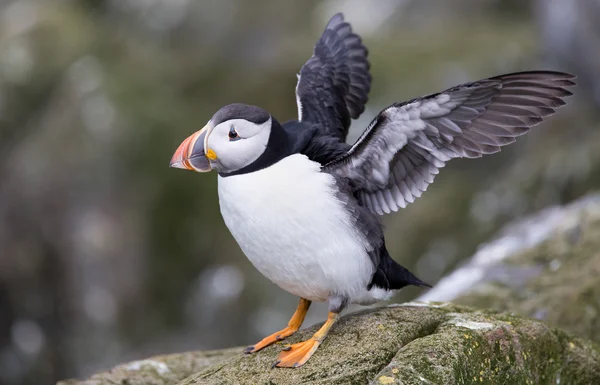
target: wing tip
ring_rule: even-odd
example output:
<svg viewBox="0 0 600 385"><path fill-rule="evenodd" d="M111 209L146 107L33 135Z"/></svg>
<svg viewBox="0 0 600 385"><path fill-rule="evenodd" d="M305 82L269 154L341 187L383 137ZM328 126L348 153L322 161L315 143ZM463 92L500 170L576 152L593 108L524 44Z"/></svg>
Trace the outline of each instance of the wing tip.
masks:
<svg viewBox="0 0 600 385"><path fill-rule="evenodd" d="M331 17L328 22L325 29L332 29L334 28L345 21L345 18L343 13L342 12L338 12Z"/></svg>
<svg viewBox="0 0 600 385"><path fill-rule="evenodd" d="M520 71L498 75L487 79L491 79L504 80L519 79L534 78L542 76L544 80L555 81L566 81L566 86L575 85L577 84L572 80L577 79L577 76L573 74L561 71L551 70L529 70L525 71Z"/></svg>

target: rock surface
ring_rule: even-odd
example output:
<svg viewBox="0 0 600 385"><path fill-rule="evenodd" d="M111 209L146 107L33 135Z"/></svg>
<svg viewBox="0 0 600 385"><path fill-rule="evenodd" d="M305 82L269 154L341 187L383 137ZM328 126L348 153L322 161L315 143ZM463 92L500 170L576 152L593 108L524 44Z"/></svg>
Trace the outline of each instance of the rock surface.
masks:
<svg viewBox="0 0 600 385"><path fill-rule="evenodd" d="M81 382L73 380L58 383L62 385L95 385L114 384L143 385L241 384L412 384L416 383L433 384L554 384L558 382L573 384L587 384L600 383L600 349L592 343L570 336L559 330L551 328L538 321L526 319L506 313L496 313L443 303L409 303L364 311L343 317L322 346L307 364L297 369L269 369L283 344L272 346L254 355L244 355L241 348L205 353L189 353L151 358L122 365L106 373L101 373ZM297 342L310 336L317 329L316 325L290 338L287 342Z"/></svg>
<svg viewBox="0 0 600 385"><path fill-rule="evenodd" d="M300 369L269 369L284 343L267 348L255 355L242 355L242 347L210 352L194 352L155 357L122 365L84 381L64 380L60 385L148 384L152 385L231 384L486 384L596 384L600 382L600 270L600 195L592 195L567 206L552 208L507 227L495 240L481 247L471 261L440 282L434 289L422 296L423 300L443 299L475 307L438 302L417 302L366 310L342 318L312 359ZM294 343L309 337L320 325L315 325L289 338L286 342ZM500 311L478 310L492 307Z"/></svg>
<svg viewBox="0 0 600 385"><path fill-rule="evenodd" d="M420 297L422 301L438 300L514 312L524 316L535 318L579 336L600 342L600 195L594 194L563 207L554 207L507 227L497 239L481 247L469 262L441 281L431 290Z"/></svg>
<svg viewBox="0 0 600 385"><path fill-rule="evenodd" d="M105 384L150 385L159 385L174 384L188 376L227 359L241 354L241 348L232 348L214 351L196 352L189 352L152 357L150 358L131 362L118 366L106 372L97 374L86 380L81 381L73 379L58 382L59 385L98 385Z"/></svg>

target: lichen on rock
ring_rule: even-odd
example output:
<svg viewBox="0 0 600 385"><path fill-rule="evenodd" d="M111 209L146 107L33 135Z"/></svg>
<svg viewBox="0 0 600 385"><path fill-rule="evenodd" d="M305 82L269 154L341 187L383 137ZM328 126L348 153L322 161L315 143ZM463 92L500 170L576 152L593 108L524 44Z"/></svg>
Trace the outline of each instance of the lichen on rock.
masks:
<svg viewBox="0 0 600 385"><path fill-rule="evenodd" d="M102 385L106 384L141 385L167 385L174 384L188 376L210 366L234 356L241 354L242 348L233 348L213 351L197 352L190 352L158 356L131 362L117 366L109 371L97 374L84 381L68 380L59 382L58 385Z"/></svg>
<svg viewBox="0 0 600 385"><path fill-rule="evenodd" d="M505 311L511 311L521 315L538 319L552 326L558 327L574 334L600 343L600 195L592 195L563 207L550 209L553 215L542 217L555 223L543 223L546 234L535 244L515 249L504 258L486 267L483 279L455 297L443 299L470 306L492 308ZM436 298L436 293L432 289L424 298ZM486 253L486 245L478 253ZM446 284L451 284L453 279L448 279ZM463 267L468 269L471 263Z"/></svg>
<svg viewBox="0 0 600 385"><path fill-rule="evenodd" d="M562 378L566 383L593 383L600 379L600 365L598 351L591 350L591 359L588 345L576 339L571 339L563 333L548 327L541 323L504 314L495 315L476 313L466 313L441 323L435 333L415 341L403 348L379 374L380 377L394 377L399 384L418 383L435 384L535 384L556 383L556 379ZM573 361L585 362L589 366L573 365Z"/></svg>
<svg viewBox="0 0 600 385"><path fill-rule="evenodd" d="M240 349L226 350L223 354L206 357L195 353L153 358L152 362L164 363L164 365L125 364L109 372L94 376L88 381L70 383L84 385L98 385L120 383L127 377L127 384L177 384L181 385L204 384L366 384L370 382L376 384L482 384L505 383L534 384L553 383L560 377L564 383L576 384L600 383L600 350L591 343L570 336L536 321L504 313L498 313L448 304L424 303L417 306L392 306L367 310L343 317L322 346L306 365L297 369L270 369L284 343L277 344L252 355L243 355ZM316 325L290 337L286 343L293 343L307 338L317 329ZM194 362L175 370L174 361ZM189 376L183 379L181 373Z"/></svg>

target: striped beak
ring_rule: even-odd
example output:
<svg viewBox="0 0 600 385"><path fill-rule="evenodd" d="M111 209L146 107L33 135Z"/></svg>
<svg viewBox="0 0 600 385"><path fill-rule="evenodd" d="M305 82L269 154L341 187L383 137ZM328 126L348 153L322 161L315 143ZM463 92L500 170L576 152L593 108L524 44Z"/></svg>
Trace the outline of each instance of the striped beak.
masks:
<svg viewBox="0 0 600 385"><path fill-rule="evenodd" d="M174 154L170 162L170 167L184 169L199 172L206 172L211 171L211 165L206 153L207 138L212 128L209 122L205 127L185 139L177 149ZM215 152L209 151L212 156Z"/></svg>

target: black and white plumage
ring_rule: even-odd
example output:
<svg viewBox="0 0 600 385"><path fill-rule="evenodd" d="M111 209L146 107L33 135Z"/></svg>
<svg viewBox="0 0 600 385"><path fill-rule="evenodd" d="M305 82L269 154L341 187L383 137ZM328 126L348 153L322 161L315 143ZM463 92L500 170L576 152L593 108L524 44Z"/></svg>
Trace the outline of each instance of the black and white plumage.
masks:
<svg viewBox="0 0 600 385"><path fill-rule="evenodd" d="M379 113L353 146L344 143L351 120L364 112L371 81L366 49L340 13L331 19L316 45L313 55L301 69L296 90L299 119L281 124L262 108L238 104L226 106L217 112L203 129L186 139L173 156L171 166L198 171L217 170L220 207L225 223L248 258L261 273L287 291L309 301L329 301L331 314L337 314L349 303L368 304L389 298L393 291L408 285L428 286L391 258L386 248L379 215L396 211L421 196L438 172L449 160L460 157L473 158L497 152L566 103L562 100L572 93L565 88L575 85L570 74L550 71L531 71L498 76L454 87L442 92L392 105ZM291 362L290 353L283 353L282 366L302 365L307 357ZM266 338L249 350L256 351L280 338L280 334ZM309 308L305 304L299 307L304 313ZM289 329L279 332L289 336Z"/></svg>
<svg viewBox="0 0 600 385"><path fill-rule="evenodd" d="M344 141L347 135L351 120L359 117L364 111L370 89L371 79L367 57L368 53L359 36L353 33L350 24L344 21L342 14L336 14L328 23L321 37L315 46L313 55L301 68L296 89L299 121L318 125L320 133L326 133Z"/></svg>
<svg viewBox="0 0 600 385"><path fill-rule="evenodd" d="M502 146L515 142L517 136L523 135L565 103L563 98L573 94L564 88L573 85L572 75L547 71L537 71L503 75L454 87L443 92L392 105L379 113L367 129L347 153L325 165L324 170L351 180L362 203L375 213L380 215L403 208L421 195L447 161L459 157L474 158L498 152Z"/></svg>

